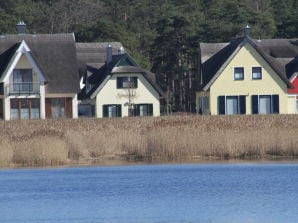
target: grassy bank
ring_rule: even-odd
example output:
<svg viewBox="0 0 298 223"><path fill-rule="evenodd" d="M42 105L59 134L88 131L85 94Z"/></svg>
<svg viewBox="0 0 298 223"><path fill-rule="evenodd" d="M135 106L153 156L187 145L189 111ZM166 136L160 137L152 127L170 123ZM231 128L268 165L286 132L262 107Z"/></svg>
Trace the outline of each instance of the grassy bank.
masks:
<svg viewBox="0 0 298 223"><path fill-rule="evenodd" d="M112 162L116 160L142 161L176 161L198 159L257 159L298 158L298 115L273 115L263 116L177 116L153 118L91 119L79 119L15 121L0 121L0 166L37 166L64 165L76 163L87 163L107 161Z"/></svg>

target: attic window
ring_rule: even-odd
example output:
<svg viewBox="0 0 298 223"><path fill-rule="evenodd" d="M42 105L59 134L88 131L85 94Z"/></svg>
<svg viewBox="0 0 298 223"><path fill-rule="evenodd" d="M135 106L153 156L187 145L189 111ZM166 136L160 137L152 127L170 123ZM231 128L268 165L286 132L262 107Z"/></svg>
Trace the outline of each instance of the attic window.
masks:
<svg viewBox="0 0 298 223"><path fill-rule="evenodd" d="M137 77L117 77L117 89L126 88L124 89L133 88L137 88L138 86L138 81Z"/></svg>
<svg viewBox="0 0 298 223"><path fill-rule="evenodd" d="M262 68L260 67L252 67L252 79L255 80L262 79Z"/></svg>
<svg viewBox="0 0 298 223"><path fill-rule="evenodd" d="M244 80L244 68L242 67L234 67L234 80Z"/></svg>

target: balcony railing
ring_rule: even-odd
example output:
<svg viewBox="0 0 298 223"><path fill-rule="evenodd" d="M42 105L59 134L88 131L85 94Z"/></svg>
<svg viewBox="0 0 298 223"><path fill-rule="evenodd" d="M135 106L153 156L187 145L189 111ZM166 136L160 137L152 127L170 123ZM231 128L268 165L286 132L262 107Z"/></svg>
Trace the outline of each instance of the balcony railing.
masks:
<svg viewBox="0 0 298 223"><path fill-rule="evenodd" d="M20 83L15 83L7 85L5 89L6 89L5 93L8 95L26 95L39 94L40 92L40 83L24 82Z"/></svg>

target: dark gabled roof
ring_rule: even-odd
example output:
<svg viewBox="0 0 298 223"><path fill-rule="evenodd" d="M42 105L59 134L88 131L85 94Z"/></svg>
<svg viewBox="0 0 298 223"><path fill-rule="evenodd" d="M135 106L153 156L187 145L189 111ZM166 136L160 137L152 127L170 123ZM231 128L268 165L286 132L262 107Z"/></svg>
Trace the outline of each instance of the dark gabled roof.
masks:
<svg viewBox="0 0 298 223"><path fill-rule="evenodd" d="M20 45L21 43L19 42L10 47L5 51L4 45L3 47L1 44L0 47L0 52L3 52L0 55L0 78L2 77L3 73L9 64L13 56ZM2 51L1 45L3 48L3 50Z"/></svg>
<svg viewBox="0 0 298 223"><path fill-rule="evenodd" d="M298 69L297 60L293 59L298 56L298 41L296 40L283 39L263 40L254 40L247 36L241 37L235 39L229 43L209 44L211 43L201 43L200 46L202 66L202 84L199 89L205 89L210 87L210 86L220 73L220 72L225 66L245 43L249 43L264 59L280 77L287 85L288 87L292 87L289 78L293 73L291 72Z"/></svg>
<svg viewBox="0 0 298 223"><path fill-rule="evenodd" d="M106 48L109 44L112 46L113 54L117 54L119 49L123 46L120 42L109 42L111 43L105 42L84 43L80 43L76 43L76 52L78 61L78 65L80 74L80 77L84 76L87 70L86 64L92 64L96 65L93 67L100 67L104 65L106 61Z"/></svg>
<svg viewBox="0 0 298 223"><path fill-rule="evenodd" d="M79 92L79 79L77 63L74 34L38 34L34 35L28 34L23 35L4 35L0 36L0 64L5 66L1 68L1 76L6 68L19 45L23 41L27 44L30 49L30 54L45 77L47 82L46 89L46 93L75 93Z"/></svg>
<svg viewBox="0 0 298 223"><path fill-rule="evenodd" d="M155 74L151 73L151 72L140 67L136 64L134 60L130 57L128 53L122 53L124 54L120 54L114 55L112 57L112 61L108 64L104 64L98 69L97 69L93 67L88 67L87 65L87 70L91 72L93 74L89 77L88 78L88 82L92 85L92 89L86 94L86 88L84 87L79 95L79 99L85 99L90 98L93 93L94 93L107 77L113 75L113 74L126 73L138 73L142 74L145 78L153 87L159 94L162 97L164 93L156 83L155 78Z"/></svg>
<svg viewBox="0 0 298 223"><path fill-rule="evenodd" d="M216 47L214 47L215 51L217 51L214 55L209 57L209 59L205 61L202 66L202 75L203 73L202 80L205 86L206 85L207 85L228 60L235 51L243 41L243 38L239 38L234 40L234 41L227 45L222 44L218 45L216 43ZM222 49L218 49L218 48L223 46L223 48ZM202 55L203 52L201 52L202 57L204 54Z"/></svg>

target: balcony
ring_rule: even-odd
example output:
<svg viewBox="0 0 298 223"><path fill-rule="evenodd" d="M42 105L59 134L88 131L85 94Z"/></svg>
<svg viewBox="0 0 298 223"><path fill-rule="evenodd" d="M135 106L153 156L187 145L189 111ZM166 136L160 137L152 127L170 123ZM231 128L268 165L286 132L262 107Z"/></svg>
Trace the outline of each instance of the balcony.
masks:
<svg viewBox="0 0 298 223"><path fill-rule="evenodd" d="M40 83L24 82L20 83L15 83L7 85L6 84L5 90L5 94L8 95L35 95L40 93Z"/></svg>

